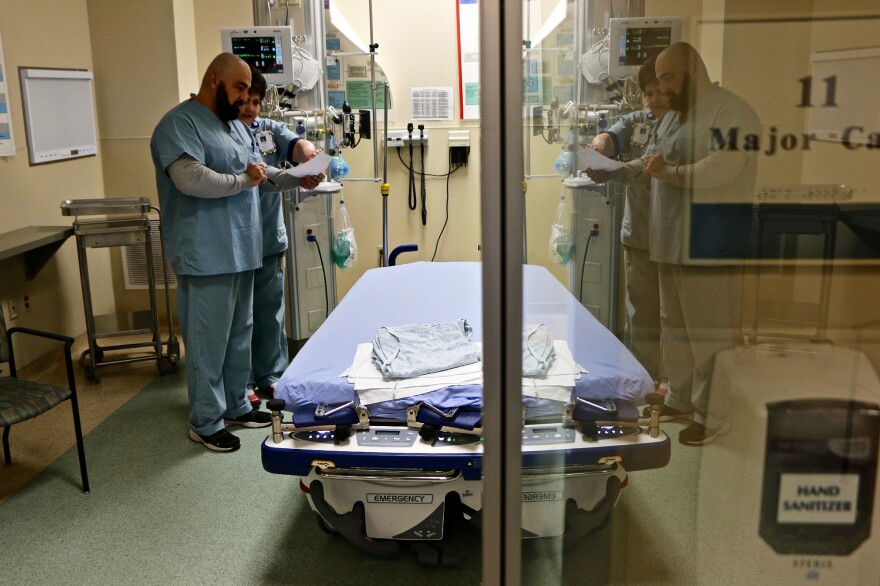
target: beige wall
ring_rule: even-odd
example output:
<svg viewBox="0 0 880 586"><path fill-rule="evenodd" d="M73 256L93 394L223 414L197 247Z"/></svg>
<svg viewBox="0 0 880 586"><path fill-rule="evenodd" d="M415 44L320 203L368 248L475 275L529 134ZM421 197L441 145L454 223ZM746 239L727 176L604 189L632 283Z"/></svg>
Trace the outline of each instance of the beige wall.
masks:
<svg viewBox="0 0 880 586"><path fill-rule="evenodd" d="M134 3L121 10L118 3L111 0L88 0L89 24L92 46L96 48L94 60L100 128L100 142L105 162L103 173L107 197L147 197L157 204L153 166L150 159L149 142L154 127L163 114L184 96L188 98L188 90L181 91L179 79L194 70L193 47L188 52L177 49L180 38L192 39L193 21L191 0ZM117 311L134 311L149 309L149 298L144 291L127 290L124 285L121 248L111 248L113 283ZM143 39L163 40L145 46ZM161 313L165 314L164 303L160 303Z"/></svg>
<svg viewBox="0 0 880 586"><path fill-rule="evenodd" d="M0 158L0 233L34 225L71 225L73 219L61 216L60 205L63 200L102 197L104 193L102 173L104 154L99 144L99 156L29 167L18 74L19 66L58 68L93 69L93 51L90 43L87 4L85 0L49 0L37 3L12 0L0 0L0 24L9 91L8 102L11 110L16 149L16 156ZM28 294L32 309L10 324L51 330L70 335L78 335L85 330L84 316L75 243L71 237L32 281L26 280L21 256L0 262L0 299ZM89 256L96 313L110 312L114 302L109 282L109 255L104 251L98 250ZM46 345L27 342L22 339L20 359L26 363L45 351Z"/></svg>
<svg viewBox="0 0 880 586"><path fill-rule="evenodd" d="M226 27L250 26L254 24L252 0L192 0L194 8L195 46L197 58L196 67L199 77L203 74L209 64L221 51L220 29ZM197 80L191 91L196 93L198 89Z"/></svg>

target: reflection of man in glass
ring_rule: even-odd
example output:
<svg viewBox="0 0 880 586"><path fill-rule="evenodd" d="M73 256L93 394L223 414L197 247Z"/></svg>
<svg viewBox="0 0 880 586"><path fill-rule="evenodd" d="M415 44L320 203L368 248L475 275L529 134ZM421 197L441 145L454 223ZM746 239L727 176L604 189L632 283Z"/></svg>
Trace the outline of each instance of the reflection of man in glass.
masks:
<svg viewBox="0 0 880 586"><path fill-rule="evenodd" d="M636 161L615 172L587 169L588 176L598 184L610 180L622 182L627 185L624 216L621 229L621 242L624 248L625 270L625 298L626 320L624 330L624 343L655 380L665 376L661 355L659 276L656 262L651 260L649 249L650 205L650 177L644 174L644 165L639 160L645 153L648 142L658 121L669 109L669 98L662 92L655 74L655 57L651 56L641 67L636 78L645 99L646 109L622 115L609 130L598 134L591 143L591 147L606 156L622 156L628 161Z"/></svg>
<svg viewBox="0 0 880 586"><path fill-rule="evenodd" d="M671 385L662 416L667 419L694 414L694 423L682 431L678 439L686 445L703 445L729 430L727 397L709 396L712 363L717 352L733 347L740 335L741 303L741 268L734 264L745 256L750 230L756 168L756 153L737 149L736 137L762 133L757 114L742 98L712 83L701 57L691 45L679 42L664 50L656 59L655 70L662 92L669 96L672 110L658 124L654 140L643 160L645 174L652 177L650 243L651 259L659 263L663 357Z"/></svg>

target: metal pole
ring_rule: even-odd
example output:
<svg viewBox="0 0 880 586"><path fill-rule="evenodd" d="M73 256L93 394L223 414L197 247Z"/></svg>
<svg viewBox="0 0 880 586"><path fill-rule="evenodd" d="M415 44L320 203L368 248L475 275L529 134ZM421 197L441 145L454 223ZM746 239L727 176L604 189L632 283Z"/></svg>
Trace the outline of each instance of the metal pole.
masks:
<svg viewBox="0 0 880 586"><path fill-rule="evenodd" d="M369 43L371 70L371 103L372 120L375 125L376 119L376 72L375 49L373 33L373 11L372 0L369 1L369 17L370 39ZM378 177L378 140L373 140L373 152L374 170L373 177ZM388 96L387 87L387 81L383 90L385 98L386 123L387 128L387 100ZM386 172L383 182L383 185L387 180L387 165ZM387 157L387 149L385 153Z"/></svg>
<svg viewBox="0 0 880 586"><path fill-rule="evenodd" d="M515 189L522 189L523 172L522 35L522 1L479 2L480 34L480 59L482 63L500 65L480 68L481 105L481 216L483 252L482 288L484 401L483 518L482 584L517 586L521 583L521 542L522 404L520 394L505 391L522 388L521 369L523 238L523 197L505 197Z"/></svg>
<svg viewBox="0 0 880 586"><path fill-rule="evenodd" d="M383 170L382 197L382 222L383 240L382 255L383 259L382 266L388 266L389 247L388 232L388 198L390 191L390 187L387 181L387 165L388 153L387 148L388 111L389 97L388 85L387 80L383 83L384 101L383 143Z"/></svg>

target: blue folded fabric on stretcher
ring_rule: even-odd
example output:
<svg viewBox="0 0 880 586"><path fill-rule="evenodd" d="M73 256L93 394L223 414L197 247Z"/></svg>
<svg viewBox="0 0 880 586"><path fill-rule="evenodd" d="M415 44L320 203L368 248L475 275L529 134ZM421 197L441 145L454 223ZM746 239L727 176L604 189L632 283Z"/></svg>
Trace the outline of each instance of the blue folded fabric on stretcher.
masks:
<svg viewBox="0 0 880 586"><path fill-rule="evenodd" d="M417 323L446 322L466 317L473 329L472 340L482 341L481 302L481 263L446 263L420 262L366 271L323 324L298 353L276 386L275 397L284 400L288 410L314 403L339 403L359 400L353 385L341 374L351 366L358 343L370 342L381 327ZM542 267L526 265L524 269L524 324L547 324L553 339L567 341L575 360L588 371L577 381L571 397L584 396L600 399L624 398L639 403L655 389L649 375L617 338L595 319L548 270ZM406 407L423 400L443 409L465 406L481 407L482 385L459 385L432 391L417 396L368 405L371 417L406 420ZM527 417L560 414L560 401L523 396Z"/></svg>
<svg viewBox="0 0 880 586"><path fill-rule="evenodd" d="M553 340L548 327L544 324L524 324L523 331L522 372L523 376L539 376L546 375L555 357L555 353L553 345Z"/></svg>
<svg viewBox="0 0 880 586"><path fill-rule="evenodd" d="M404 378L418 376L476 363L480 360L480 348L471 341L472 329L465 318L442 323L410 324L401 326L380 328L373 339L372 361L385 377Z"/></svg>

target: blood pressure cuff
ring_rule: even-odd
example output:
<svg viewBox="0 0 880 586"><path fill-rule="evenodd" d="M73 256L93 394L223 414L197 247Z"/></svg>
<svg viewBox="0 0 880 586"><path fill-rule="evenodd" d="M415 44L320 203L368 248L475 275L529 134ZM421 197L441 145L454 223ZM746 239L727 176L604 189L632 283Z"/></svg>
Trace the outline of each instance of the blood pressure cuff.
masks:
<svg viewBox="0 0 880 586"><path fill-rule="evenodd" d="M615 412L606 411L578 400L577 405L572 418L576 421L609 421L634 422L638 420L639 416L638 409L634 403L624 399L614 399L612 401L616 408ZM600 404L604 401L596 400L595 402Z"/></svg>

